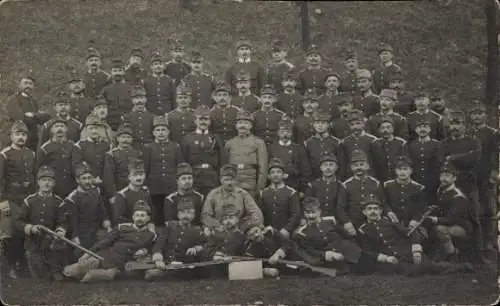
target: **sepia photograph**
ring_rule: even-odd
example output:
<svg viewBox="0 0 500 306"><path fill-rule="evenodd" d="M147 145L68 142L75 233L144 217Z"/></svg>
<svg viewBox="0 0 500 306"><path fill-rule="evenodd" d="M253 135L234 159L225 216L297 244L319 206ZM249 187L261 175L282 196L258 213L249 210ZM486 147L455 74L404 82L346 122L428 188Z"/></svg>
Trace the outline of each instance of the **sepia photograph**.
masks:
<svg viewBox="0 0 500 306"><path fill-rule="evenodd" d="M0 0L0 287L0 300L7 305L493 305L499 302L500 194L500 0L340 1L177 0Z"/></svg>

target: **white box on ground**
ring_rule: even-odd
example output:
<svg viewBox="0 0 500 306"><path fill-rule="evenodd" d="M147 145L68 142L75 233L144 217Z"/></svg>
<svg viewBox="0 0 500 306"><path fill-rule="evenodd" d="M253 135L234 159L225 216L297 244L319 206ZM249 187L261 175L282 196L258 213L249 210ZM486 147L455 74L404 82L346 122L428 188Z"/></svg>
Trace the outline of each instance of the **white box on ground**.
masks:
<svg viewBox="0 0 500 306"><path fill-rule="evenodd" d="M263 275L262 260L256 260L254 261L245 261L235 262L229 263L228 268L228 272L229 280L247 280L262 279Z"/></svg>

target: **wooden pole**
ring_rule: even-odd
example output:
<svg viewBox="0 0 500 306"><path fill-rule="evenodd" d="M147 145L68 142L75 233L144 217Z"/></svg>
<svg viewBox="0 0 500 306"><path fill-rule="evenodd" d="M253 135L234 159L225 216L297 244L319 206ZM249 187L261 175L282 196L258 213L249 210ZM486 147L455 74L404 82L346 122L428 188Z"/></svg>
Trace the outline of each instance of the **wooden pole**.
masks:
<svg viewBox="0 0 500 306"><path fill-rule="evenodd" d="M484 5L486 20L486 32L488 45L486 82L485 91L485 100L488 111L490 121L492 126L498 126L498 109L499 105L498 92L497 88L499 83L498 81L499 73L499 50L497 22L497 12L499 8L497 7L496 0L485 0L485 7Z"/></svg>
<svg viewBox="0 0 500 306"><path fill-rule="evenodd" d="M308 2L306 1L301 1L300 5L301 9L300 13L301 19L301 30L302 42L303 50L305 51L309 48L310 44L310 28L309 17Z"/></svg>

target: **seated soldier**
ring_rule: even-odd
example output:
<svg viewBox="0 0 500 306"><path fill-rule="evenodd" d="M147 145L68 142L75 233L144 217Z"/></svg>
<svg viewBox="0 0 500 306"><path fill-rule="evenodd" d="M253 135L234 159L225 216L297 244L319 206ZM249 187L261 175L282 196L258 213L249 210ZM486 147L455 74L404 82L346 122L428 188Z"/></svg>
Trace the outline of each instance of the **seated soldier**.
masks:
<svg viewBox="0 0 500 306"><path fill-rule="evenodd" d="M134 223L124 223L120 224L92 247L91 251L95 252L104 259L102 260L97 259L86 253L76 263L69 265L64 268L63 274L67 277L78 279L83 283L85 283L102 280L113 280L116 275L125 263L137 257L145 255L156 238L156 234L148 230L151 208L143 201L138 201L134 206L132 219Z"/></svg>
<svg viewBox="0 0 500 306"><path fill-rule="evenodd" d="M192 223L196 215L195 204L191 198L184 197L179 199L176 210L178 221L166 221L165 226L160 233L158 238L155 243L152 250L152 259L157 268L147 270L145 276L145 280L151 280L162 277L166 274L166 266L170 264L179 264L199 261L199 256L205 242L205 238L201 227Z"/></svg>

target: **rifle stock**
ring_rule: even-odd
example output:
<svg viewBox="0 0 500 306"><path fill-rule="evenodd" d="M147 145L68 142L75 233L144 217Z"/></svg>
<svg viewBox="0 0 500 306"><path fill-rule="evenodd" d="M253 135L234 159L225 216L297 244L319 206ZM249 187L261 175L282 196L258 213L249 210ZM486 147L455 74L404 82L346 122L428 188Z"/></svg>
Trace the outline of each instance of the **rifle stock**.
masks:
<svg viewBox="0 0 500 306"><path fill-rule="evenodd" d="M409 230L407 234L407 236L410 236L414 232L422 225L425 220L437 207L437 205L432 205L424 212L420 220L419 220L417 225Z"/></svg>
<svg viewBox="0 0 500 306"><path fill-rule="evenodd" d="M166 270L172 270L191 269L200 267L204 267L222 264L225 264L241 260L213 260L215 261L210 261L190 263L186 263L175 265L170 264L166 266ZM125 270L130 272L131 271L137 271L153 269L158 269L154 263L147 263L132 261L125 263Z"/></svg>
<svg viewBox="0 0 500 306"><path fill-rule="evenodd" d="M303 261L278 260L279 264L296 266L306 268L314 272L316 272L326 276L332 277L336 277L337 270L336 269L318 266L315 266L307 263ZM242 257L236 257L246 260L260 260L265 262L269 262L269 259L265 258Z"/></svg>

